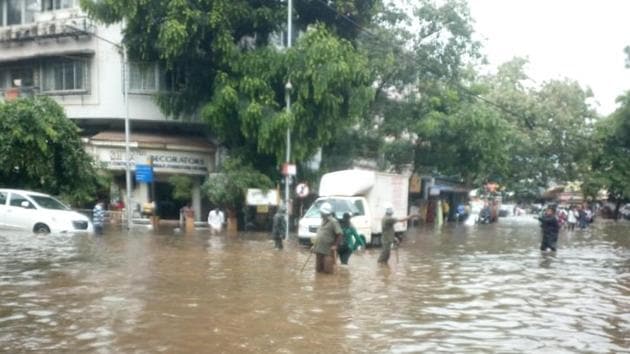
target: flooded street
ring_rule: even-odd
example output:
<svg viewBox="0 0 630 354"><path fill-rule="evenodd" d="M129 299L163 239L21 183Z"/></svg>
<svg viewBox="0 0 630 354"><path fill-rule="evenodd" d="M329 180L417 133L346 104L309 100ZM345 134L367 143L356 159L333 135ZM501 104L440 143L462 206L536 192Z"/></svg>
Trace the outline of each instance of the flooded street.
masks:
<svg viewBox="0 0 630 354"><path fill-rule="evenodd" d="M398 353L423 352L488 352L609 353L630 352L630 223L599 220L587 231L561 232L558 255L541 255L539 250L540 234L538 223L528 218L507 218L494 225L447 225L440 229L420 227L411 229L401 248L392 252L389 268L376 266L379 248L353 254L348 267L338 267L336 275L315 275L312 256L304 271L300 271L310 253L291 239L282 252L277 252L265 234L240 234L236 236L210 236L205 230L189 235L177 235L167 229L158 234L140 230L128 234L110 230L103 236L38 236L27 234L0 233L0 352L193 353L276 353L339 352Z"/></svg>

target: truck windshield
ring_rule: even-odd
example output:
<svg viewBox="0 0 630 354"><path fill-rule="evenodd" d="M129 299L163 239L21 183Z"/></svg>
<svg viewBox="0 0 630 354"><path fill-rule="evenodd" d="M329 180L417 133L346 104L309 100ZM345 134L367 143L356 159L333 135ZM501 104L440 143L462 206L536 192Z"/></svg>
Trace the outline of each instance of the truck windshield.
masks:
<svg viewBox="0 0 630 354"><path fill-rule="evenodd" d="M336 218L341 219L344 213L352 213L353 216L359 215L363 215L364 213L362 206L363 206L360 200L353 201L348 199L336 199L332 198L330 199L320 199L316 201L311 206L305 214L304 217L311 218L320 216L319 207L325 202L330 203L333 208L334 213ZM358 203L361 208L360 210L357 206Z"/></svg>

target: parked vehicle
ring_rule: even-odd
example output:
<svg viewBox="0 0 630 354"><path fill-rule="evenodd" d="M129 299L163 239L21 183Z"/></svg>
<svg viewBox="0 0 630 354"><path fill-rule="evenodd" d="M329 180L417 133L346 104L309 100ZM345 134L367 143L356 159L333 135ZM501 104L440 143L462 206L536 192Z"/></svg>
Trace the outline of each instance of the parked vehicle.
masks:
<svg viewBox="0 0 630 354"><path fill-rule="evenodd" d="M92 232L92 225L88 217L73 210L55 198L46 194L26 190L6 189L0 189L0 229L21 230L44 234L53 233L61 233Z"/></svg>
<svg viewBox="0 0 630 354"><path fill-rule="evenodd" d="M385 214L385 208L389 205L394 207L394 217L403 217L407 215L408 203L408 192L409 180L407 176L364 170L343 170L325 174L321 179L319 189L319 196L299 221L298 236L301 243L311 243L321 223L319 208L322 203L327 202L332 205L335 216L340 220L346 211L352 215L351 222L360 234L364 236L367 244L379 244L381 232L381 220ZM396 223L395 232L400 233L407 231L407 223Z"/></svg>

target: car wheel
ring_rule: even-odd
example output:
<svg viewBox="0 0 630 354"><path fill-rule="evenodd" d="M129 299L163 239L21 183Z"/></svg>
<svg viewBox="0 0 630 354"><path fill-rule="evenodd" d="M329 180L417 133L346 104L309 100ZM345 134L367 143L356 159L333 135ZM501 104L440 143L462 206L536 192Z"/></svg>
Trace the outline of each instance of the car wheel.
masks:
<svg viewBox="0 0 630 354"><path fill-rule="evenodd" d="M33 230L35 234L49 234L50 232L50 230L48 226L44 224L39 223L37 224L36 224Z"/></svg>

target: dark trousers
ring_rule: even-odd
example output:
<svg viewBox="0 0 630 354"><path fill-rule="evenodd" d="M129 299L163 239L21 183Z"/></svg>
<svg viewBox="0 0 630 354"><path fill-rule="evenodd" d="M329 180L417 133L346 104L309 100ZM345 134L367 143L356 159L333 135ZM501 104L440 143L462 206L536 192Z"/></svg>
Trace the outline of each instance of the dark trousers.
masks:
<svg viewBox="0 0 630 354"><path fill-rule="evenodd" d="M352 251L347 245L343 245L341 246L340 246L338 251L341 264L348 264L349 259L352 253Z"/></svg>
<svg viewBox="0 0 630 354"><path fill-rule="evenodd" d="M334 271L335 258L334 254L332 255L327 255L316 253L316 272L319 273L323 273L332 274Z"/></svg>
<svg viewBox="0 0 630 354"><path fill-rule="evenodd" d="M283 238L281 237L276 237L278 236L274 237L275 248L282 250L283 248Z"/></svg>
<svg viewBox="0 0 630 354"><path fill-rule="evenodd" d="M378 259L378 263L386 264L388 261L390 257L392 242L383 242L382 245L382 250L380 255Z"/></svg>
<svg viewBox="0 0 630 354"><path fill-rule="evenodd" d="M548 249L552 249L550 250L556 252L556 248L558 236L557 234L544 234L543 237L540 249L541 251L545 251Z"/></svg>
<svg viewBox="0 0 630 354"><path fill-rule="evenodd" d="M94 224L94 233L97 235L102 235L103 233L103 225Z"/></svg>

